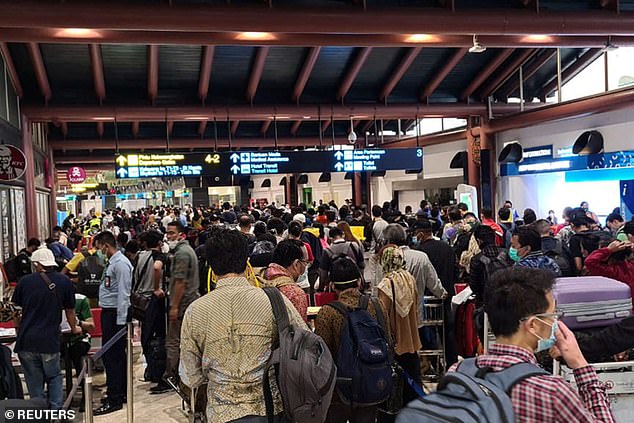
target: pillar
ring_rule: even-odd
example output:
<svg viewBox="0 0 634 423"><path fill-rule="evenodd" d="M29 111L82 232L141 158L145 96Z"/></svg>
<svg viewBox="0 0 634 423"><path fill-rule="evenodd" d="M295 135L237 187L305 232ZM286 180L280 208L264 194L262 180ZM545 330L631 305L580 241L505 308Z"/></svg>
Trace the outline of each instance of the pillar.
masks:
<svg viewBox="0 0 634 423"><path fill-rule="evenodd" d="M295 206L299 203L298 200L298 183L297 185L298 174L290 174L286 176L285 193L285 203L291 206Z"/></svg>
<svg viewBox="0 0 634 423"><path fill-rule="evenodd" d="M495 198L496 183L495 174L496 152L494 139L494 135L481 130L480 134L481 160L481 172L480 176L481 182L481 201L482 207L490 208L495 211Z"/></svg>
<svg viewBox="0 0 634 423"><path fill-rule="evenodd" d="M31 123L26 116L22 115L22 147L26 160L27 164L24 177L25 179L25 213L26 221L27 239L34 238L39 238L38 223L37 207L34 170L34 153L32 139Z"/></svg>
<svg viewBox="0 0 634 423"><path fill-rule="evenodd" d="M354 172L352 180L352 199L354 205L359 206L365 204L371 207L371 198L370 194L371 190L370 181L370 172Z"/></svg>
<svg viewBox="0 0 634 423"><path fill-rule="evenodd" d="M57 174L53 156L53 149L49 147L48 150L48 171L49 173L47 178L48 186L47 186L50 190L49 202L50 214L50 224L51 232L54 227L58 226L57 217L57 185L58 187L57 178Z"/></svg>
<svg viewBox="0 0 634 423"><path fill-rule="evenodd" d="M470 130L467 130L467 161L468 183L470 185L479 188L480 186L480 140L473 135Z"/></svg>

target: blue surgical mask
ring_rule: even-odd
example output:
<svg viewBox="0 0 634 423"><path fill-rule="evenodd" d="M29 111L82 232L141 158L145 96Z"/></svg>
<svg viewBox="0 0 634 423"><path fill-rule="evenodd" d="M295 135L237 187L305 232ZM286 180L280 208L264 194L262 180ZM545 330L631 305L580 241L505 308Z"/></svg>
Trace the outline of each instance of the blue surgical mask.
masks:
<svg viewBox="0 0 634 423"><path fill-rule="evenodd" d="M559 321L555 320L552 325L538 318L537 319L541 322L551 327L551 334L549 338L545 339L538 336L540 335L534 334L534 335L539 338L538 344L535 352L537 353L543 351L548 350L554 346L556 342L556 338L555 333L557 329Z"/></svg>
<svg viewBox="0 0 634 423"><path fill-rule="evenodd" d="M419 246L420 244L420 242L418 238L417 237L413 237L411 241L413 246Z"/></svg>
<svg viewBox="0 0 634 423"><path fill-rule="evenodd" d="M510 247L508 253L510 259L515 262L518 262L520 259L517 249Z"/></svg>

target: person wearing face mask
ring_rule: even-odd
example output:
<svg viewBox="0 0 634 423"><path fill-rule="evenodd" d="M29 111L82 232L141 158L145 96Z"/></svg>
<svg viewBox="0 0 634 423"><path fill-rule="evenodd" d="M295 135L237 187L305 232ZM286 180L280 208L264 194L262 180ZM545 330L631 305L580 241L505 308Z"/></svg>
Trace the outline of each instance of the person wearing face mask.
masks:
<svg viewBox="0 0 634 423"><path fill-rule="evenodd" d="M309 263L304 244L300 241L295 239L289 239L278 243L273 252L271 264L266 269L263 276L266 280L265 285L277 288L293 305L297 310L300 316L307 322L307 315L308 301L305 292L297 284L298 279L305 273Z"/></svg>
<svg viewBox="0 0 634 423"><path fill-rule="evenodd" d="M171 256L170 281L168 291L169 309L167 334L165 344L167 356L165 373L162 381L150 389L151 394L161 394L171 390L171 385L167 381L169 380L176 385L178 384L178 373L181 329L183 316L188 306L199 297L199 268L197 255L186 238L185 228L179 220L169 222L166 233Z"/></svg>
<svg viewBox="0 0 634 423"><path fill-rule="evenodd" d="M129 299L131 290L133 266L128 259L117 247L117 243L111 232L102 232L95 237L95 245L108 259L108 264L103 273L102 281L99 290L99 305L102 309L101 319L102 333L102 343L107 343L118 332L125 327L128 318L127 314L130 303ZM101 407L93 411L93 415L104 415L121 409L126 392L126 366L125 339L121 338L102 356L106 372L107 390L107 396Z"/></svg>
<svg viewBox="0 0 634 423"><path fill-rule="evenodd" d="M497 342L490 347L487 354L477 357L476 364L479 368L488 368L496 372L520 363L531 363L537 366L535 353L553 348L550 353L559 353L573 371L577 389L561 377L547 374L528 377L515 384L509 393L515 415L515 421L519 423L590 422L610 423L615 421L611 411L606 386L600 382L594 369L588 363L581 352L574 335L558 318L555 301L552 292L554 277L553 273L537 269L521 268L499 271L490 279L483 304ZM459 363L451 368L450 372L459 370Z"/></svg>
<svg viewBox="0 0 634 423"><path fill-rule="evenodd" d="M540 234L531 227L523 226L516 229L513 235L510 249L509 250L509 258L515 262L514 268L528 267L552 271L556 276L561 276L561 270L558 264L552 259L544 254L542 250L542 243Z"/></svg>
<svg viewBox="0 0 634 423"><path fill-rule="evenodd" d="M589 210L589 204L587 201L583 201L582 203L581 201L580 207L585 213L588 218L592 220L595 224L599 224L600 223L597 215L593 212Z"/></svg>

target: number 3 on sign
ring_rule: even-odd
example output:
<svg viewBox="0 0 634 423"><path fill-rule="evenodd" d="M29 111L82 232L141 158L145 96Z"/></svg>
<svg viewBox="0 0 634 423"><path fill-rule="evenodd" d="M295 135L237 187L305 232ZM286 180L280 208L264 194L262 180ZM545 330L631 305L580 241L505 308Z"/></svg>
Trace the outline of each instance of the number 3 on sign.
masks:
<svg viewBox="0 0 634 423"><path fill-rule="evenodd" d="M423 150L419 148L420 149L416 149L416 156L418 157L422 157L423 153Z"/></svg>
<svg viewBox="0 0 634 423"><path fill-rule="evenodd" d="M205 157L204 161L209 164L219 164L220 162L220 155L218 154L209 154Z"/></svg>

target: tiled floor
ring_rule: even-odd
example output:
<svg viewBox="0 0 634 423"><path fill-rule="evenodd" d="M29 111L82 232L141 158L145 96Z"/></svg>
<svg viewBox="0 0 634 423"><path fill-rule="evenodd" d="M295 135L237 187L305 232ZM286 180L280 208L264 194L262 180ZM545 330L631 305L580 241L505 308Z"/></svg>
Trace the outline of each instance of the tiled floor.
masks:
<svg viewBox="0 0 634 423"><path fill-rule="evenodd" d="M143 371L143 364L138 362L135 366L134 399L134 420L138 422L163 423L187 423L188 419L182 410L180 397L175 393L169 393L158 395L149 395L149 388L155 384L140 381ZM107 415L94 417L94 423L118 423L125 422L127 418L127 407L125 404L122 410ZM94 408L98 407L100 398L105 394L105 373L102 372L94 375L93 379L94 387ZM83 413L74 420L77 421L83 421Z"/></svg>

